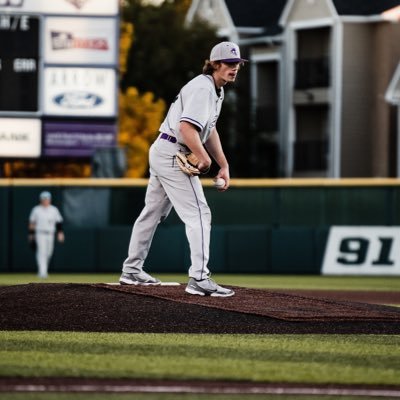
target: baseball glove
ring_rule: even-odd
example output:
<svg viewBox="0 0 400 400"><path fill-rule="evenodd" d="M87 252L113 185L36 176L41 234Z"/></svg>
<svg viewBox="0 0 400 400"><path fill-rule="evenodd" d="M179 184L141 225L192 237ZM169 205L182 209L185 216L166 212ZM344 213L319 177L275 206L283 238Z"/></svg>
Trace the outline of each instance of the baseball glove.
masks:
<svg viewBox="0 0 400 400"><path fill-rule="evenodd" d="M189 176L195 176L200 175L201 171L199 170L198 165L199 162L196 156L192 153L190 153L186 155L183 153L178 151L176 155L176 160L178 165L183 172Z"/></svg>
<svg viewBox="0 0 400 400"><path fill-rule="evenodd" d="M37 249L37 245L36 238L34 236L30 236L28 240L29 246L32 251L36 251Z"/></svg>

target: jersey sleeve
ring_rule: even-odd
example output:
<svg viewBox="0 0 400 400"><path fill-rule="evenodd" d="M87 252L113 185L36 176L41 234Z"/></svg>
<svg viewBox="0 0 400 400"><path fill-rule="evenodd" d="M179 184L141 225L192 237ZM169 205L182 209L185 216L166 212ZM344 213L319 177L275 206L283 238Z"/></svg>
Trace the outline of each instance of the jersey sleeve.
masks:
<svg viewBox="0 0 400 400"><path fill-rule="evenodd" d="M55 215L56 223L60 223L63 222L63 219L61 214L59 210L57 209L59 208L55 208Z"/></svg>
<svg viewBox="0 0 400 400"><path fill-rule="evenodd" d="M184 121L193 124L201 130L203 130L207 123L210 117L210 113L213 103L213 96L211 91L205 88L201 88L190 93L188 97L183 100L183 109L181 117L180 122Z"/></svg>
<svg viewBox="0 0 400 400"><path fill-rule="evenodd" d="M36 207L34 207L31 211L29 217L29 223L37 223L37 216Z"/></svg>

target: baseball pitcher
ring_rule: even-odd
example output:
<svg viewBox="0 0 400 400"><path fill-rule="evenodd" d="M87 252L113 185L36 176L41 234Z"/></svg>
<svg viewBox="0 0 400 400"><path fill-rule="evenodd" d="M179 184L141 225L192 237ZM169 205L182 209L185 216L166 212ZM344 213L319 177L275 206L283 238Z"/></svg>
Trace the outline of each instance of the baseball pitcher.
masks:
<svg viewBox="0 0 400 400"><path fill-rule="evenodd" d="M222 42L213 47L209 59L205 62L202 73L187 83L181 90L170 107L167 115L160 128L160 134L151 147L149 152L150 176L145 199L145 206L133 227L127 257L124 263L120 283L138 285L157 285L161 282L144 271L144 265L157 225L167 217L173 207L185 225L187 238L190 246L191 264L188 271L189 279L186 289L187 294L205 296L226 297L234 295L234 291L216 284L210 277L210 271L208 266L211 223L211 213L205 197L199 176L209 170L213 158L220 168L216 177L224 183L219 189L220 193L228 189L230 180L229 166L222 147L216 125L224 98L224 86L235 81L240 68L246 60L241 58L239 47L233 42Z"/></svg>

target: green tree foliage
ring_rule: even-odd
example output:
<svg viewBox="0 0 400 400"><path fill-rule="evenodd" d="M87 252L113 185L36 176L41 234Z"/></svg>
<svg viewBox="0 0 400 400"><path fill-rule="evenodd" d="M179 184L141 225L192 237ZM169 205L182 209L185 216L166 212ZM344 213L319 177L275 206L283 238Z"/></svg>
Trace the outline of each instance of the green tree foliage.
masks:
<svg viewBox="0 0 400 400"><path fill-rule="evenodd" d="M189 3L185 0L172 0L163 2L160 6L146 5L139 0L126 0L122 10L122 20L133 23L135 30L135 38L128 54L127 70L121 81L121 87L123 91L128 87L135 87L141 92L152 92L156 98L162 98L168 103L173 100L179 90L188 80L201 73L203 62L208 56L211 47L219 41L216 37L215 29L204 22L197 21L189 27L185 25L185 17L187 9Z"/></svg>
<svg viewBox="0 0 400 400"><path fill-rule="evenodd" d="M223 39L217 37L215 28L202 21L195 21L189 27L184 22L191 0L167 0L159 6L154 6L142 0L125 0L121 16L123 21L134 25L133 33L134 39L127 54L126 71L121 77L121 92L126 94L129 87L135 87L139 93L152 93L154 102L161 98L165 101L167 106L175 97L182 86L189 80L201 73L204 60L209 57L210 49ZM241 177L254 175L253 171L249 171L249 162L248 155L253 151L251 137L249 130L249 96L248 92L249 84L249 69L247 64L240 73L238 81L233 85L228 85L225 89L225 100L218 123L218 129L230 166L232 176ZM216 173L218 167L214 162L210 174ZM248 56L242 48L243 57ZM160 111L162 107L155 107Z"/></svg>

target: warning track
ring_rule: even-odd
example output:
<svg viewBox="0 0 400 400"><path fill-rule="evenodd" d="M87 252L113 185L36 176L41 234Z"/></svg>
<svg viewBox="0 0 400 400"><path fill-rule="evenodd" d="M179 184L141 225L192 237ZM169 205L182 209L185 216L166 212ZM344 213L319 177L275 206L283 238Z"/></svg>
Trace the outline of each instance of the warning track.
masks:
<svg viewBox="0 0 400 400"><path fill-rule="evenodd" d="M270 383L214 381L210 382L200 381L170 381L148 380L113 380L107 379L47 378L28 379L24 378L0 378L0 392L21 392L30 393L53 392L84 393L151 393L202 394L260 394L283 395L336 396L357 396L391 398L400 398L400 387L389 386L383 387L360 385L305 385Z"/></svg>

